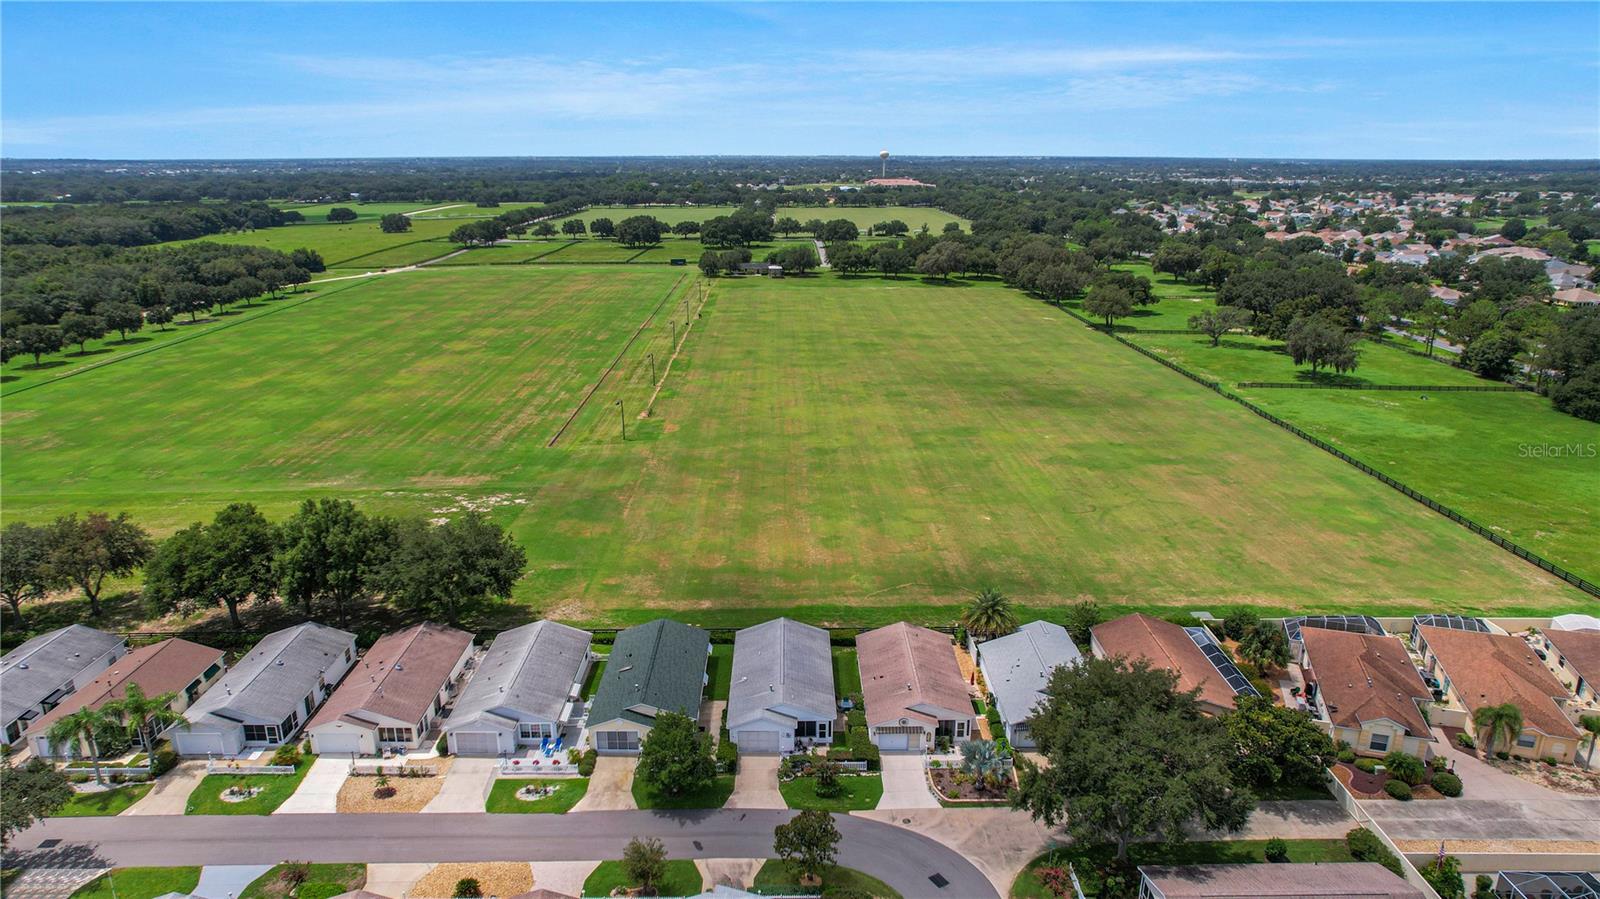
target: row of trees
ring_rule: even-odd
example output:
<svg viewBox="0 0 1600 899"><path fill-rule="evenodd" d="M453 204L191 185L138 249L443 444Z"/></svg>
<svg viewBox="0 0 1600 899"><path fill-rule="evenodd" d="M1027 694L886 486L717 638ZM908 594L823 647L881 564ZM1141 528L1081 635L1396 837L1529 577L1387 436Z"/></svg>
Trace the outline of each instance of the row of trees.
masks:
<svg viewBox="0 0 1600 899"><path fill-rule="evenodd" d="M134 247L169 241L191 239L230 231L277 226L303 220L301 213L282 210L260 202L239 203L163 205L54 205L42 207L19 206L7 208L4 221L0 223L0 241L9 246L36 244L58 247L77 246Z"/></svg>
<svg viewBox="0 0 1600 899"><path fill-rule="evenodd" d="M213 607L226 608L232 627L242 627L239 608L247 602L284 601L306 618L331 617L343 622L354 603L381 595L414 615L457 623L464 614L491 597L506 598L526 567L526 553L497 525L475 511L441 523L368 515L346 500L306 500L293 516L275 525L250 503L233 503L219 510L209 523L196 522L158 543L124 514L113 518L103 513L66 516L42 527L16 521L0 532L0 550L8 561L0 572L0 595L13 613L15 626L23 626L24 605L65 589L81 590L94 617L102 615L101 593L106 579L144 571L144 598L151 613L190 612Z"/></svg>

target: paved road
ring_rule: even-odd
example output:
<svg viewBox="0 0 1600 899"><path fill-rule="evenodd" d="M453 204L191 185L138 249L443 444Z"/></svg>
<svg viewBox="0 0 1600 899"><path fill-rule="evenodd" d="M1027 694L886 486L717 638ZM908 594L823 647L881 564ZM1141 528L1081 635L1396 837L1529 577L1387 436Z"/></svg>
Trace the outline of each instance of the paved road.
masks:
<svg viewBox="0 0 1600 899"><path fill-rule="evenodd" d="M1361 805L1393 839L1454 839L1575 841L1600 839L1600 799L1573 797L1561 799L1505 800L1463 798L1441 801L1396 802L1388 800L1363 801Z"/></svg>
<svg viewBox="0 0 1600 899"><path fill-rule="evenodd" d="M771 856L773 829L795 813L785 810L719 810L679 813L624 811L536 815L447 814L426 815L344 815L244 816L228 817L186 816L134 819L116 817L48 819L14 838L13 847L24 854L49 838L63 841L62 849L82 846L102 866L126 865L265 864L291 859L318 862L406 862L539 861L620 858L628 841L635 836L658 836L673 858L755 858ZM842 836L838 862L880 878L908 898L989 899L998 895L985 876L959 853L910 829L840 814L834 817ZM937 873L948 882L942 889L928 879Z"/></svg>

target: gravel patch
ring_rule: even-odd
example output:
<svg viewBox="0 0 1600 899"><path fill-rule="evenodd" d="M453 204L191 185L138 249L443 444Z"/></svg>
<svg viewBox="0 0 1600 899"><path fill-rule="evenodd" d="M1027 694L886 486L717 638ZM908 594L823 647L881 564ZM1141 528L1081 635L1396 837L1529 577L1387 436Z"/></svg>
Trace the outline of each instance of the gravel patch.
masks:
<svg viewBox="0 0 1600 899"><path fill-rule="evenodd" d="M531 891L533 887L533 875L531 865L525 862L488 862L484 863L447 863L437 865L414 885L408 895L412 899L451 899L455 894L455 886L461 879L470 877L478 880L484 896L508 897Z"/></svg>
<svg viewBox="0 0 1600 899"><path fill-rule="evenodd" d="M448 757L419 760L415 764L433 767L438 771L435 777L388 777L388 786L396 790L395 795L386 799L375 798L373 794L379 778L371 776L350 776L345 780L337 796L337 811L341 813L417 813L439 794L445 777L454 759ZM489 894L485 895L515 895L511 894Z"/></svg>

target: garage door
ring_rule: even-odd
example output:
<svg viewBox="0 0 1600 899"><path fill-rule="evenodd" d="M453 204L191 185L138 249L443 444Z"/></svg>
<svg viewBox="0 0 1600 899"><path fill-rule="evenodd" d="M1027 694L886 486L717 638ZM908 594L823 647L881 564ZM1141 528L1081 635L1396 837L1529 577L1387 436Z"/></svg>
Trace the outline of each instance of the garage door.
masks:
<svg viewBox="0 0 1600 899"><path fill-rule="evenodd" d="M736 742L741 752L764 753L774 753L778 751L779 741L779 734L775 731L742 731L738 732Z"/></svg>
<svg viewBox="0 0 1600 899"><path fill-rule="evenodd" d="M876 742L882 751L903 751L909 749L909 733L880 733Z"/></svg>
<svg viewBox="0 0 1600 899"><path fill-rule="evenodd" d="M499 753L498 732L456 732L451 735L455 754L463 756L493 756Z"/></svg>
<svg viewBox="0 0 1600 899"><path fill-rule="evenodd" d="M177 732L173 736L174 747L178 754L185 756L225 755L223 736L219 734Z"/></svg>
<svg viewBox="0 0 1600 899"><path fill-rule="evenodd" d="M361 739L359 734L351 733L316 735L313 738L314 751L319 754L347 754L356 755L362 753Z"/></svg>

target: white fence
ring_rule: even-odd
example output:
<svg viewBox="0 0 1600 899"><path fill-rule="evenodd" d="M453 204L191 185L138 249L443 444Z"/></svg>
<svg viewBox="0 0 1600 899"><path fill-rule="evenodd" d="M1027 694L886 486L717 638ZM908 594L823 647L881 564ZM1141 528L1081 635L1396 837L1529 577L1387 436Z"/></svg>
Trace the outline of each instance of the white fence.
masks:
<svg viewBox="0 0 1600 899"><path fill-rule="evenodd" d="M401 758L400 760L352 760L349 773L353 776L375 776L380 775L394 777L433 777L438 775L438 769L429 765L409 765Z"/></svg>
<svg viewBox="0 0 1600 899"><path fill-rule="evenodd" d="M1330 769L1324 771L1330 790L1343 807L1360 825L1373 832L1386 847L1399 858L1404 872L1404 878L1413 886L1422 891L1425 899L1442 899L1439 895L1423 877L1405 853L1401 851L1386 833L1365 810L1360 803Z"/></svg>
<svg viewBox="0 0 1600 899"><path fill-rule="evenodd" d="M578 766L574 763L558 763L553 760L540 759L538 764L533 764L532 760L521 758L514 759L500 759L497 769L497 777L561 777L578 775Z"/></svg>
<svg viewBox="0 0 1600 899"><path fill-rule="evenodd" d="M248 775L258 774L265 775L291 775L297 772L296 766L278 765L253 765L224 762L208 759L207 764L207 774Z"/></svg>

